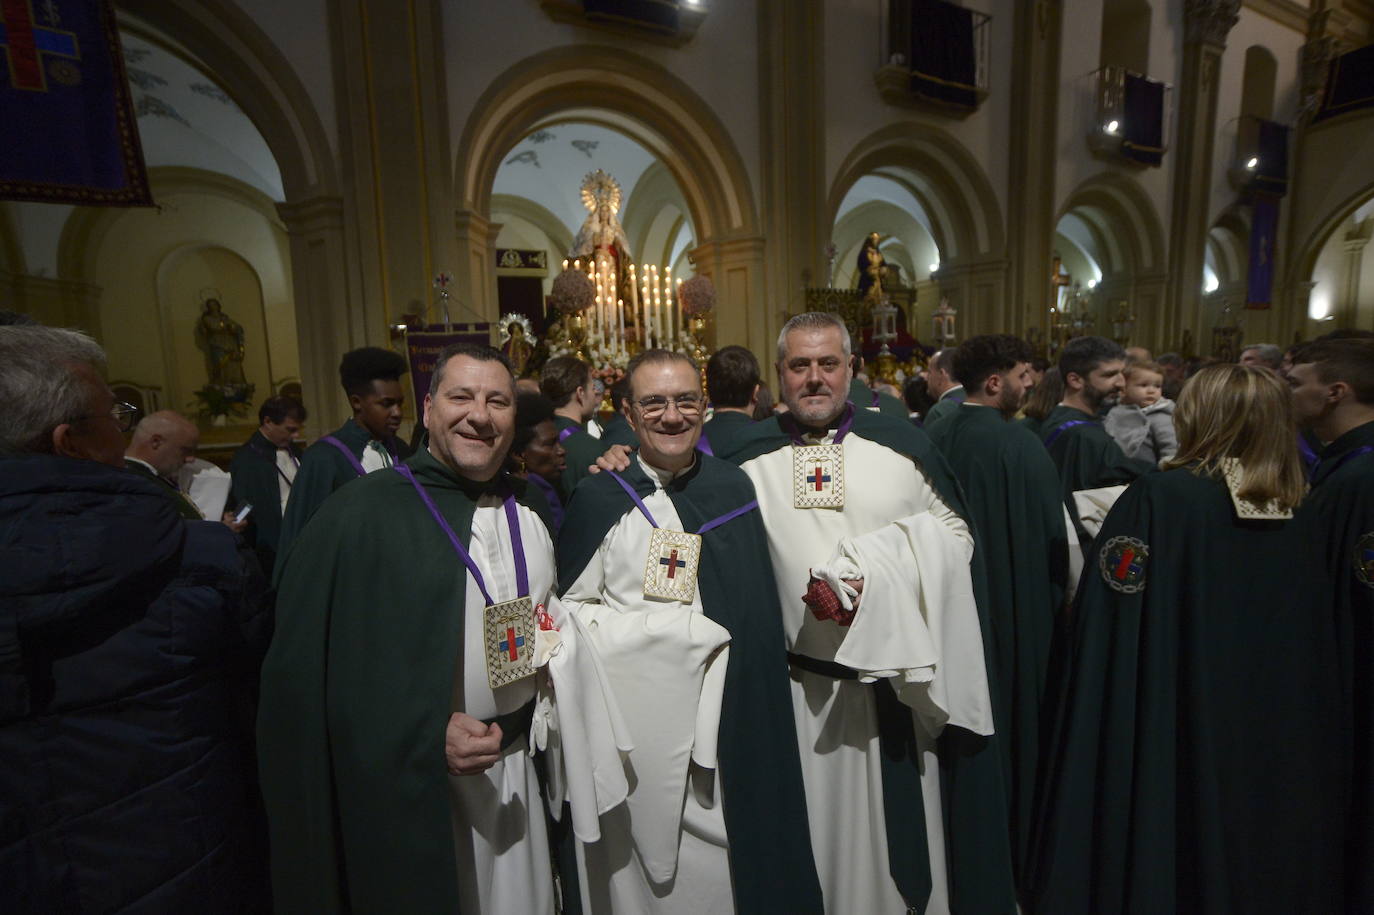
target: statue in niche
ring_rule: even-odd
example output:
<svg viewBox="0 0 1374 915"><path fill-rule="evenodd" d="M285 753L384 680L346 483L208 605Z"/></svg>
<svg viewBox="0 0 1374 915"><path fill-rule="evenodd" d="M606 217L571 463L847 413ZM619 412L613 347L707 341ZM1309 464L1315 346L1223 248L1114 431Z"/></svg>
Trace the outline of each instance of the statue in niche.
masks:
<svg viewBox="0 0 1374 915"><path fill-rule="evenodd" d="M884 258L879 248L880 234L872 231L866 238L859 252L857 260L857 289L862 299L871 300L875 302L881 301L883 292L883 280Z"/></svg>
<svg viewBox="0 0 1374 915"><path fill-rule="evenodd" d="M246 385L243 363L245 352L245 335L243 327L223 312L219 298L207 297L203 304L203 310L196 327L197 344L205 354L210 385L225 388L237 388Z"/></svg>

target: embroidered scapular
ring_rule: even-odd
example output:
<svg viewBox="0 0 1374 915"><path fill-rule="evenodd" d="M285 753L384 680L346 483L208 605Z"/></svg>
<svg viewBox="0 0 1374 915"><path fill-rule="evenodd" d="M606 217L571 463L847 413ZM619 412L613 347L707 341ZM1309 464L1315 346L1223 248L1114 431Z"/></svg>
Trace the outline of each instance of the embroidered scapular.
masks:
<svg viewBox="0 0 1374 915"><path fill-rule="evenodd" d="M486 606L484 610L484 636L488 681L492 690L534 674L534 612L531 599L527 596Z"/></svg>
<svg viewBox="0 0 1374 915"><path fill-rule="evenodd" d="M693 599L699 566L702 538L696 534L659 528L654 528L651 533L643 580L645 596L690 603Z"/></svg>
<svg viewBox="0 0 1374 915"><path fill-rule="evenodd" d="M793 474L794 508L841 508L844 504L844 477L843 450L840 444L793 446Z"/></svg>
<svg viewBox="0 0 1374 915"><path fill-rule="evenodd" d="M1374 588L1374 532L1363 534L1356 542L1353 553L1353 560L1355 573L1358 580L1367 587Z"/></svg>

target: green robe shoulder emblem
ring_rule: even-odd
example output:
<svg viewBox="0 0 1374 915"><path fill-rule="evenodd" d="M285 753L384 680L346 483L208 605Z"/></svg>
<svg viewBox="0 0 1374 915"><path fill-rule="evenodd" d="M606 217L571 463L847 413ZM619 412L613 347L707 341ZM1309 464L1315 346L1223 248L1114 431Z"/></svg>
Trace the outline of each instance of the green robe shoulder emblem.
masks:
<svg viewBox="0 0 1374 915"><path fill-rule="evenodd" d="M1099 557L1099 567L1103 578L1111 589L1128 594L1140 593L1146 588L1146 565L1150 548L1141 540L1133 537L1117 536L1108 540L1101 549Z"/></svg>
<svg viewBox="0 0 1374 915"><path fill-rule="evenodd" d="M1353 555L1355 574L1359 581L1367 587L1374 589L1374 532L1363 534L1356 542Z"/></svg>

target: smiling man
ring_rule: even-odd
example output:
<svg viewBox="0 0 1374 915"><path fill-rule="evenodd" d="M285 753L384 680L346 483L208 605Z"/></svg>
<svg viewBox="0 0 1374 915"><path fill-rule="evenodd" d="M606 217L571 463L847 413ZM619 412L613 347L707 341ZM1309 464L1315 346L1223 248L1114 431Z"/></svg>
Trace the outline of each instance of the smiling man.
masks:
<svg viewBox="0 0 1374 915"><path fill-rule="evenodd" d="M562 664L588 655L572 640L577 630L555 602L552 548L537 492L502 471L515 426L514 380L503 356L491 347L458 344L441 351L423 407L429 443L400 467L368 476L332 495L282 558L278 601L279 623L264 670L259 728L262 782L272 830L273 881L277 910L285 912L368 911L553 913L554 901L543 797L529 751L528 739L546 659L560 699L539 714L540 734L557 728L558 710L577 697L577 682L559 679ZM559 743L566 753L582 736L564 732ZM594 831L597 808L616 799L597 798L588 817ZM611 747L612 772L623 784L618 753ZM559 784L608 782L588 774L584 781L562 777ZM572 797L575 824L581 807Z"/></svg>
<svg viewBox="0 0 1374 915"><path fill-rule="evenodd" d="M396 435L402 420L403 393L399 378L407 371L405 360L397 353L376 347L365 347L345 353L339 367L340 381L354 415L338 429L320 439L305 451L291 486L291 497L283 514L278 545L278 556L282 555L327 497L346 483L373 471L390 467L400 460L402 447Z"/></svg>
<svg viewBox="0 0 1374 915"><path fill-rule="evenodd" d="M828 912L1009 912L1015 910L1001 769L995 748L982 627L974 597L973 544L953 476L925 434L906 421L856 408L846 400L851 381L849 332L835 314L809 313L789 319L778 339L777 374L789 414L760 422L738 436L731 455L754 484L765 526L791 668L791 694L803 769L812 842Z"/></svg>
<svg viewBox="0 0 1374 915"><path fill-rule="evenodd" d="M638 452L622 470L592 475L575 491L560 538L559 575L564 600L590 631L635 745L625 762L636 783L627 803L601 816L601 841L581 846L583 907L588 913L743 912L821 912L821 897L811 853L802 782L786 678L781 619L761 521L749 479L734 466L697 451L704 405L697 365L682 354L655 349L638 354L628 364L629 389L621 409L640 442Z"/></svg>

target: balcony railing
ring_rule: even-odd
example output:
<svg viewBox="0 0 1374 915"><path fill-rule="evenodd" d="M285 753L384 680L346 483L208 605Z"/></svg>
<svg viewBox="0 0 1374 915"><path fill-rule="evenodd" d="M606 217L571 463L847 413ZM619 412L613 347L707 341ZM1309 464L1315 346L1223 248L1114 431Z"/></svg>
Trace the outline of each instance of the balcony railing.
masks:
<svg viewBox="0 0 1374 915"><path fill-rule="evenodd" d="M933 107L964 117L978 108L989 93L990 15L943 0L889 0L882 56L875 80L884 101L907 106Z"/></svg>
<svg viewBox="0 0 1374 915"><path fill-rule="evenodd" d="M1095 152L1121 158L1140 165L1158 166L1169 146L1172 117L1172 87L1119 66L1108 66L1095 71L1095 122L1089 132L1089 144Z"/></svg>

